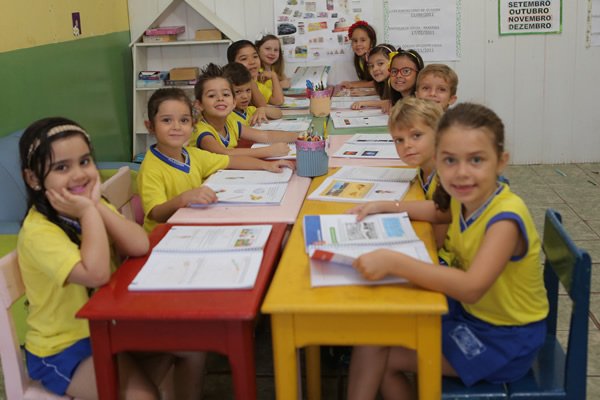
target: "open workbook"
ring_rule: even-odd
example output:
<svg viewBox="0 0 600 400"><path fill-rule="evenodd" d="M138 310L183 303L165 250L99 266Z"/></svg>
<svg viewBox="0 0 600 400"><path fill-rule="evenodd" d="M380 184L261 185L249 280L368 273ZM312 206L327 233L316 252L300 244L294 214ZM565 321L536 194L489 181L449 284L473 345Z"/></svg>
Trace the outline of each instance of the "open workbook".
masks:
<svg viewBox="0 0 600 400"><path fill-rule="evenodd" d="M404 279L397 277L387 277L378 281L369 281L364 279L351 265L358 256L382 248L400 252L426 262L432 262L424 244L417 236L406 213L394 213L392 214L377 214L368 216L361 221L356 221L356 215L349 214L333 215L304 215L303 228L306 250L309 256L311 275L311 286L368 285L378 285L392 283L404 282Z"/></svg>
<svg viewBox="0 0 600 400"><path fill-rule="evenodd" d="M155 247L147 261L129 286L129 290L136 291L160 290L232 289L253 288L262 260L264 248L271 231L271 225L249 225L246 226L173 226Z"/></svg>
<svg viewBox="0 0 600 400"><path fill-rule="evenodd" d="M394 201L402 199L410 187L410 181L416 177L416 169L407 168L361 167L344 166L334 174L324 180L322 184L309 195L308 199L313 200L347 202L354 202L358 203L379 200L387 200Z"/></svg>
<svg viewBox="0 0 600 400"><path fill-rule="evenodd" d="M284 168L281 173L277 173L259 170L220 170L216 172L207 179L203 184L214 190L217 195L218 201L216 204L191 204L190 207L202 207L242 205L275 205L280 204L284 195L293 172L291 169Z"/></svg>

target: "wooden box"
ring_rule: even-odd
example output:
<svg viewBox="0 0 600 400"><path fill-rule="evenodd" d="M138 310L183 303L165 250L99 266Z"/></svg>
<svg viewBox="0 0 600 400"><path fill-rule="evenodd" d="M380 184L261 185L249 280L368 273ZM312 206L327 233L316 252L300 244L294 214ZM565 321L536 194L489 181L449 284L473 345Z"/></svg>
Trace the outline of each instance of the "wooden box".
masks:
<svg viewBox="0 0 600 400"><path fill-rule="evenodd" d="M196 30L195 35L195 40L198 41L202 41L221 40L222 38L222 33L217 29L199 29L201 30Z"/></svg>

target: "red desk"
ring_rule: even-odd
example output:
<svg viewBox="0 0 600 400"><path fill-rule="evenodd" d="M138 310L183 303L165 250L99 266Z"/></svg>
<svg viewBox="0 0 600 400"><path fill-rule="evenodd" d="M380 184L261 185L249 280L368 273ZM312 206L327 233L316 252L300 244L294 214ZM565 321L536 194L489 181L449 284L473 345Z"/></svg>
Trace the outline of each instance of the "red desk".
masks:
<svg viewBox="0 0 600 400"><path fill-rule="evenodd" d="M124 263L112 277L109 283L98 290L84 307L77 313L77 317L89 319L98 390L100 399L118 399L118 386L116 353L127 351L211 351L227 355L231 367L236 399L256 399L255 365L253 331L255 319L278 260L287 224L274 224L266 246L260 271L253 289L243 290L129 292L127 287L145 262L146 257L131 259ZM160 225L151 234L150 238L152 247L165 235L170 225Z"/></svg>

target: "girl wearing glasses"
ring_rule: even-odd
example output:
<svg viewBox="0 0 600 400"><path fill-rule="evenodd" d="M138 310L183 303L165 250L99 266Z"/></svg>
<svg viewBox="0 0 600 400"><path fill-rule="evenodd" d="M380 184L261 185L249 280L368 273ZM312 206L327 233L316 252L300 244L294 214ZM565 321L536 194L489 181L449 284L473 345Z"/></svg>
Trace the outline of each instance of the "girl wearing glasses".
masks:
<svg viewBox="0 0 600 400"><path fill-rule="evenodd" d="M418 73L424 66L423 60L417 51L410 49L408 50L401 50L392 57L390 64L390 75L391 97L392 105L396 103L399 99L415 95L416 83Z"/></svg>

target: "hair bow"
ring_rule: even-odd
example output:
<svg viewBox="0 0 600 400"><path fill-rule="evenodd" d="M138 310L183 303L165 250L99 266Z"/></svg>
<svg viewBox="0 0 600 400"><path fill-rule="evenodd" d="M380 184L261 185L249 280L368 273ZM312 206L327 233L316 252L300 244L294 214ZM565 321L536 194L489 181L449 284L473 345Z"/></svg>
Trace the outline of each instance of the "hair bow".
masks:
<svg viewBox="0 0 600 400"><path fill-rule="evenodd" d="M392 67L391 66L392 61L395 56L400 52L397 51L393 51L388 54L388 68Z"/></svg>

